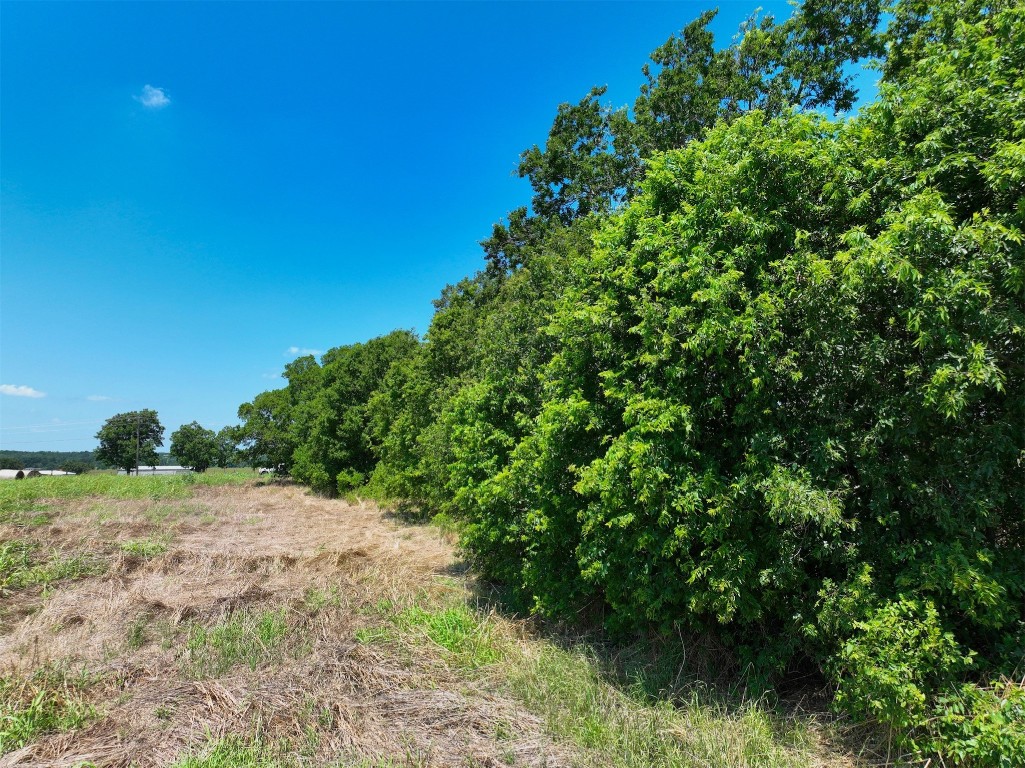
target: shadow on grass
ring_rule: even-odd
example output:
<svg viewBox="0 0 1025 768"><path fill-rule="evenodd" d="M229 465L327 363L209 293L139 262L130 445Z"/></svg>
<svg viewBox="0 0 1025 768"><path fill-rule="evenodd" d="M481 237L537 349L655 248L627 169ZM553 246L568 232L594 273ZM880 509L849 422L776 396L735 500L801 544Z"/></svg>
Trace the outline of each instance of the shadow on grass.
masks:
<svg viewBox="0 0 1025 768"><path fill-rule="evenodd" d="M447 567L443 575L461 579L471 591L466 601L484 635L491 613L513 621L532 642L528 651L511 651L510 664L500 675L510 677L503 683L558 736L608 758L608 765L636 767L653 765L768 766L788 768L887 764L871 733L830 712L832 693L821 674L807 661L777 674L770 685L736 650L737 638L714 632L661 634L654 629L618 635L605 630L605 607L600 600L584 606L567 622L541 620L509 589L475 576L471 561L460 559ZM359 495L358 501L376 501L386 518L401 526L420 527L430 524L446 534L457 535L459 522L431 515L415 503ZM774 643L769 633L742 639L755 650ZM426 608L425 616L444 619L449 608Z"/></svg>

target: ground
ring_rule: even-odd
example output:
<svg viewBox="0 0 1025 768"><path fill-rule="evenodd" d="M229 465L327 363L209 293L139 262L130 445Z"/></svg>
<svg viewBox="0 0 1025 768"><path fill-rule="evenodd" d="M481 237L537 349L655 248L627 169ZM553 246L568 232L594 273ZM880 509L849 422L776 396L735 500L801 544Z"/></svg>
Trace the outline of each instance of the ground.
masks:
<svg viewBox="0 0 1025 768"><path fill-rule="evenodd" d="M645 700L606 680L589 653L534 636L530 623L503 616L482 604L450 536L434 525L412 524L372 502L320 499L297 486L248 481L245 485L196 485L154 498L124 499L92 496L7 502L0 526L0 766L362 766L576 766L599 765L847 766L859 764L812 721L783 722L757 705L729 710Z"/></svg>

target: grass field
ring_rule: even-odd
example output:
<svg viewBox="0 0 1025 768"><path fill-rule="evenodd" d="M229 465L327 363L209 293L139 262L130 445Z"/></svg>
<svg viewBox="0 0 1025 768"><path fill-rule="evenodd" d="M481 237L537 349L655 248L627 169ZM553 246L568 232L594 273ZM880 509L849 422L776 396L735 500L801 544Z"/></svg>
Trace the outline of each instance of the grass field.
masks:
<svg viewBox="0 0 1025 768"><path fill-rule="evenodd" d="M176 766L182 768L453 766L793 767L869 765L882 762L853 754L854 739L838 723L794 705L752 700L715 670L715 653L695 643L618 645L511 617L457 560L450 534L435 526L411 525L373 503L315 498L296 486L263 483L247 472L221 472L192 477L125 477L98 475L6 481L0 489L0 766Z"/></svg>

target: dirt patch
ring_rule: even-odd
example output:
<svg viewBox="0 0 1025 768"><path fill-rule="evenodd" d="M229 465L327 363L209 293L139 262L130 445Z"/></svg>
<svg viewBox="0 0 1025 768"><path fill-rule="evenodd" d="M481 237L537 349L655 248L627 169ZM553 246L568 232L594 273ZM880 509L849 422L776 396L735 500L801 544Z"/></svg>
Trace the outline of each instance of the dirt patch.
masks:
<svg viewBox="0 0 1025 768"><path fill-rule="evenodd" d="M567 754L546 738L541 723L517 704L425 658L410 658L356 641L360 630L382 621L377 608L454 589L450 575L456 559L451 545L432 527L401 525L372 503L353 504L310 496L299 487L196 487L194 498L182 501L81 501L51 504L51 522L16 533L47 546L104 558L104 573L0 596L0 675L23 680L45 666L87 670L93 682L81 693L95 705L97 716L75 732L43 734L0 759L0 766L61 766L90 761L99 766L165 766L212 740L233 735L286 739L311 766L385 759L425 766L569 765Z"/></svg>

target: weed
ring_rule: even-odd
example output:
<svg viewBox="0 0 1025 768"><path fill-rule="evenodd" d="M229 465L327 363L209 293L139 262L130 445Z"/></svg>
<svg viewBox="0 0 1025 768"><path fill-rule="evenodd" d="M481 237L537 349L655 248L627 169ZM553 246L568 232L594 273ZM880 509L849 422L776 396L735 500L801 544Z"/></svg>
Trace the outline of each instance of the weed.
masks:
<svg viewBox="0 0 1025 768"><path fill-rule="evenodd" d="M76 680L66 673L49 668L43 668L35 673L30 680L18 680L8 677L0 677L0 754L5 754L33 742L37 737L46 733L67 731L77 729L96 716L94 708L84 701L77 689L89 683L86 676Z"/></svg>
<svg viewBox="0 0 1025 768"><path fill-rule="evenodd" d="M145 643L145 632L148 621L148 617L144 615L137 618L129 627L126 639L126 647L131 650L136 650L142 647Z"/></svg>
<svg viewBox="0 0 1025 768"><path fill-rule="evenodd" d="M135 555L145 558L150 558L167 551L168 545L166 540L155 540L147 538L146 539L130 540L126 540L120 544L120 549L127 554Z"/></svg>
<svg viewBox="0 0 1025 768"><path fill-rule="evenodd" d="M56 551L52 551L47 555L40 556L40 547L35 543L14 539L0 543L0 591L18 589L41 584L45 588L49 583L65 579L77 578L98 573L103 570L102 564L94 558L83 555L62 556Z"/></svg>
<svg viewBox="0 0 1025 768"><path fill-rule="evenodd" d="M0 502L0 523L22 527L34 527L48 524L51 519L48 505L41 504L33 500L6 499Z"/></svg>
<svg viewBox="0 0 1025 768"><path fill-rule="evenodd" d="M326 608L340 608L342 604L342 596L340 590L336 587L332 587L326 591L311 587L305 592L303 600L303 605L311 615L315 615Z"/></svg>
<svg viewBox="0 0 1025 768"><path fill-rule="evenodd" d="M366 645L384 643L392 641L396 638L396 632L390 627L371 627L357 629L355 633L355 638L357 642Z"/></svg>
<svg viewBox="0 0 1025 768"><path fill-rule="evenodd" d="M458 666L473 669L494 663L502 658L502 649L498 646L497 638L487 617L481 617L463 604L431 611L418 606L408 608L396 616L395 620L399 627L408 631L420 632L430 641L448 652L449 659Z"/></svg>
<svg viewBox="0 0 1025 768"><path fill-rule="evenodd" d="M810 765L808 732L791 724L780 723L765 706L753 701L733 710L711 703L705 703L695 694L690 701L677 707L665 700L638 700L606 681L599 662L585 649L563 649L545 642L533 655L517 654L510 658L503 675L511 692L531 710L543 718L551 734L571 742L619 767L632 768L690 765L792 768Z"/></svg>
<svg viewBox="0 0 1025 768"><path fill-rule="evenodd" d="M258 739L245 739L237 737L229 737L208 744L202 755L189 755L174 763L172 768L289 768L300 765L294 754L290 754L289 745L285 743L272 744Z"/></svg>
<svg viewBox="0 0 1025 768"><path fill-rule="evenodd" d="M430 520L430 524L438 528L443 535L452 537L458 539L465 525L462 520L445 512L441 512L434 515Z"/></svg>
<svg viewBox="0 0 1025 768"><path fill-rule="evenodd" d="M260 664L279 656L288 631L284 608L272 611L254 612L246 610L237 611L209 629L197 624L191 625L187 639L188 661L189 671L194 678L219 677L237 663L244 663L255 670Z"/></svg>

